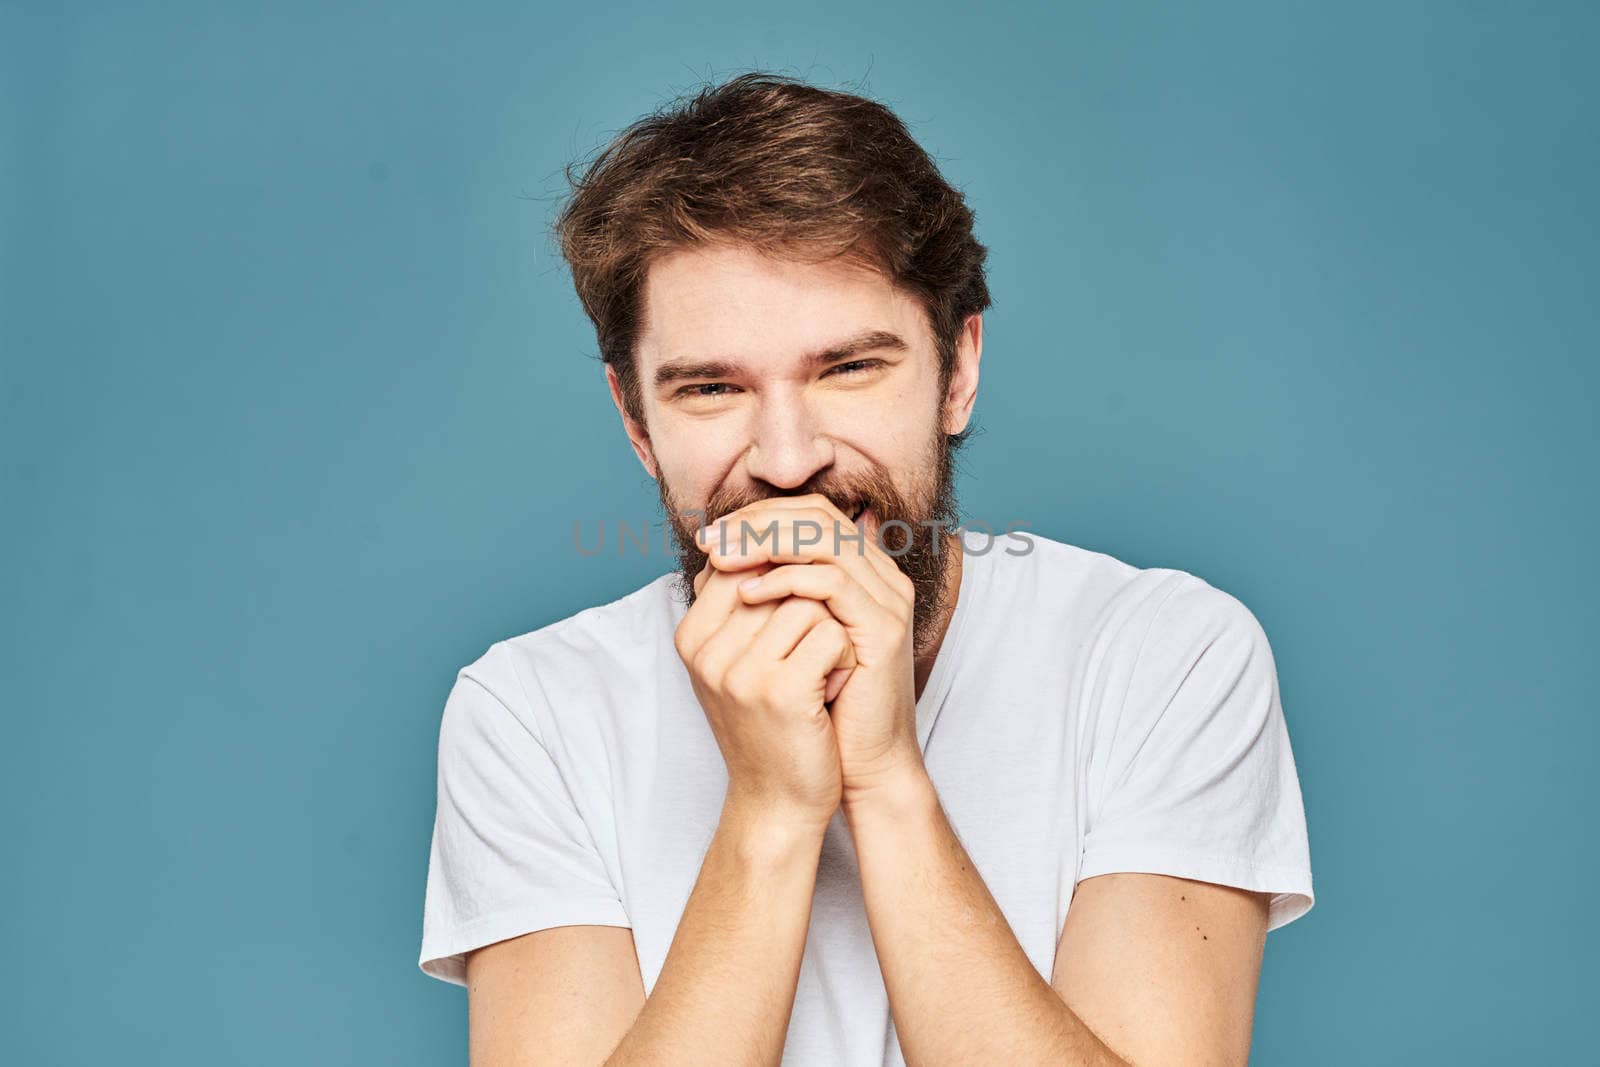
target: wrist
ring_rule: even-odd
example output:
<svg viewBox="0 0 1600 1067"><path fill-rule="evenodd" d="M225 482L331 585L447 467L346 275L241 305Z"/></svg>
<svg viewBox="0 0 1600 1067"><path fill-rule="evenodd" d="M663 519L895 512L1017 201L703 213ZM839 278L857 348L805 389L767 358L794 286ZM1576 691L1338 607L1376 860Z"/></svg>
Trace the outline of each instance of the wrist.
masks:
<svg viewBox="0 0 1600 1067"><path fill-rule="evenodd" d="M741 852L756 856L780 857L791 852L819 848L832 814L797 805L744 794L730 790L725 797L718 829L733 838Z"/></svg>
<svg viewBox="0 0 1600 1067"><path fill-rule="evenodd" d="M881 818L896 821L916 818L937 808L939 803L937 792L922 760L918 758L913 761L908 760L890 770L845 787L842 797L841 806L847 822L854 823L863 819Z"/></svg>

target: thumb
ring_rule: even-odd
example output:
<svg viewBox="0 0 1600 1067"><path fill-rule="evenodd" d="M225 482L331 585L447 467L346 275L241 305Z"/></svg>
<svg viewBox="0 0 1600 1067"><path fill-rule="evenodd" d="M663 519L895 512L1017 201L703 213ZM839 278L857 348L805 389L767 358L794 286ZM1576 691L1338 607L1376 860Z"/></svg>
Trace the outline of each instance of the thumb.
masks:
<svg viewBox="0 0 1600 1067"><path fill-rule="evenodd" d="M853 644L846 640L834 667L827 675L825 681L824 704L831 703L836 697L852 674L857 662Z"/></svg>
<svg viewBox="0 0 1600 1067"><path fill-rule="evenodd" d="M825 682L824 704L831 703L837 696L850 676L853 672L853 668L837 668L829 672Z"/></svg>

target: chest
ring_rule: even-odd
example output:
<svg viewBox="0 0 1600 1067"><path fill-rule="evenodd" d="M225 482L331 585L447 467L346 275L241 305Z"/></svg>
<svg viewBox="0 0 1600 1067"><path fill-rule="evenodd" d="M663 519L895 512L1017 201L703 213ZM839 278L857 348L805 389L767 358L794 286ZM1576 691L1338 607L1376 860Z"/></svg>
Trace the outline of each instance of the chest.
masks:
<svg viewBox="0 0 1600 1067"><path fill-rule="evenodd" d="M1070 716L1018 704L1028 697L998 686L954 686L937 710L923 755L947 818L1035 968L1048 977L1076 875L1080 844L1078 776ZM613 839L601 845L630 918L647 992L658 977L719 819L727 782L725 764L697 706L676 709L645 745L633 745L611 781ZM855 844L838 812L825 835L817 873L802 981L837 1012L875 1003L883 991L863 899ZM847 996L839 985L857 985Z"/></svg>

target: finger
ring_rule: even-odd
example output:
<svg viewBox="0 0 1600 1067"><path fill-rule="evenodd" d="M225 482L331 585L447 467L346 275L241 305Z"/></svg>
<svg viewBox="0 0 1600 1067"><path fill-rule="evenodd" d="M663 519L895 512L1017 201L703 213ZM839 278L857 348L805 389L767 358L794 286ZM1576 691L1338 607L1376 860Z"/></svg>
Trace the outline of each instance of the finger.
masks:
<svg viewBox="0 0 1600 1067"><path fill-rule="evenodd" d="M707 560L717 569L727 571L744 570L763 563L782 564L805 563L830 563L845 569L875 597L887 604L903 599L884 570L898 572L898 567L884 556L868 535L856 540L859 531L846 520L841 521L814 509L795 509L783 516L768 514L744 525L731 526L726 544L714 537Z"/></svg>
<svg viewBox="0 0 1600 1067"><path fill-rule="evenodd" d="M874 532L863 537L860 547L852 540L859 533L866 534L866 530L853 521L824 494L815 493L796 497L775 497L759 501L727 516L735 520L727 525L731 541L736 544L739 527L736 517L749 517L757 530L762 528L761 515L774 511L779 513L814 508L829 516L824 525L825 531L831 532L836 521L840 530L841 552L853 552L867 557L889 584L894 584L900 571L897 562L880 541L882 535L881 516L877 520L879 524ZM900 534L895 539L896 546L900 545L906 535ZM719 536L724 531L718 526L714 528ZM849 544L844 543L847 536L852 539Z"/></svg>
<svg viewBox="0 0 1600 1067"><path fill-rule="evenodd" d="M820 536L831 531L837 523L842 535L855 533L856 529L847 517L822 494L809 494L804 496L768 498L743 507L704 527L697 534L697 544L709 554L720 550L724 544L731 547L749 543L761 538L770 542L773 538L775 524L804 516L820 528L807 536Z"/></svg>
<svg viewBox="0 0 1600 1067"><path fill-rule="evenodd" d="M702 528L697 534L697 542L703 550L711 551L725 541L733 546L761 535L771 538L767 530L771 524L804 515L815 521L827 532L836 522L845 532L854 533L856 529L850 519L827 498L818 493L799 497L778 497L761 500L730 513L715 523Z"/></svg>
<svg viewBox="0 0 1600 1067"><path fill-rule="evenodd" d="M823 702L830 705L841 690L854 670L847 668L838 668L830 671L825 681Z"/></svg>
<svg viewBox="0 0 1600 1067"><path fill-rule="evenodd" d="M720 681L735 662L745 655L753 639L778 608L775 603L751 606L739 605L705 641L689 660L701 677L714 681Z"/></svg>
<svg viewBox="0 0 1600 1067"><path fill-rule="evenodd" d="M828 611L848 628L857 632L891 621L903 621L909 617L910 605L903 604L897 599L888 606L871 595L855 579L854 575L842 568L809 564L779 565L764 574L739 582L738 595L744 603L753 604L791 597L800 597L826 604Z"/></svg>
<svg viewBox="0 0 1600 1067"><path fill-rule="evenodd" d="M822 680L836 668L853 669L856 665L854 649L843 626L837 620L825 619L815 625L800 641L785 663L805 677Z"/></svg>
<svg viewBox="0 0 1600 1067"><path fill-rule="evenodd" d="M725 530L736 531L740 520L752 518L763 511L803 508L813 508L831 511L842 515L827 497L818 493L799 496L771 497L756 501L726 514L719 519L704 525L699 533L706 534L708 527L714 536L721 536ZM703 549L706 543L702 538L700 544Z"/></svg>
<svg viewBox="0 0 1600 1067"><path fill-rule="evenodd" d="M817 601L800 598L789 598L775 603L775 610L752 640L746 653L748 657L766 662L776 662L787 658L810 629L820 622L831 617L826 607Z"/></svg>
<svg viewBox="0 0 1600 1067"><path fill-rule="evenodd" d="M737 581L746 574L721 572L711 568L695 600L679 624L675 633L675 643L682 659L686 662L691 661L699 649L742 603L737 595Z"/></svg>

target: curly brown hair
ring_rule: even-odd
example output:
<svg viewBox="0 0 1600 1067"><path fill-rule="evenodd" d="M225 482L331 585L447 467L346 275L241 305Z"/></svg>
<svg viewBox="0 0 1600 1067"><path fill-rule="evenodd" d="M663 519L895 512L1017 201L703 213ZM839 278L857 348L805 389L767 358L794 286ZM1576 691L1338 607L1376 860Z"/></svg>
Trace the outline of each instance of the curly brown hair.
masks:
<svg viewBox="0 0 1600 1067"><path fill-rule="evenodd" d="M667 105L621 131L579 175L576 161L564 169L573 194L554 222L553 235L573 274L576 291L596 330L601 359L615 369L628 413L643 423L641 391L634 362L645 275L651 262L668 252L696 245L727 242L751 246L764 253L813 262L838 257L879 270L923 304L939 355L941 395L953 368L957 338L966 318L991 306L984 268L987 250L973 235L974 214L897 117L884 105L858 95L819 88L785 75L749 72Z"/></svg>

